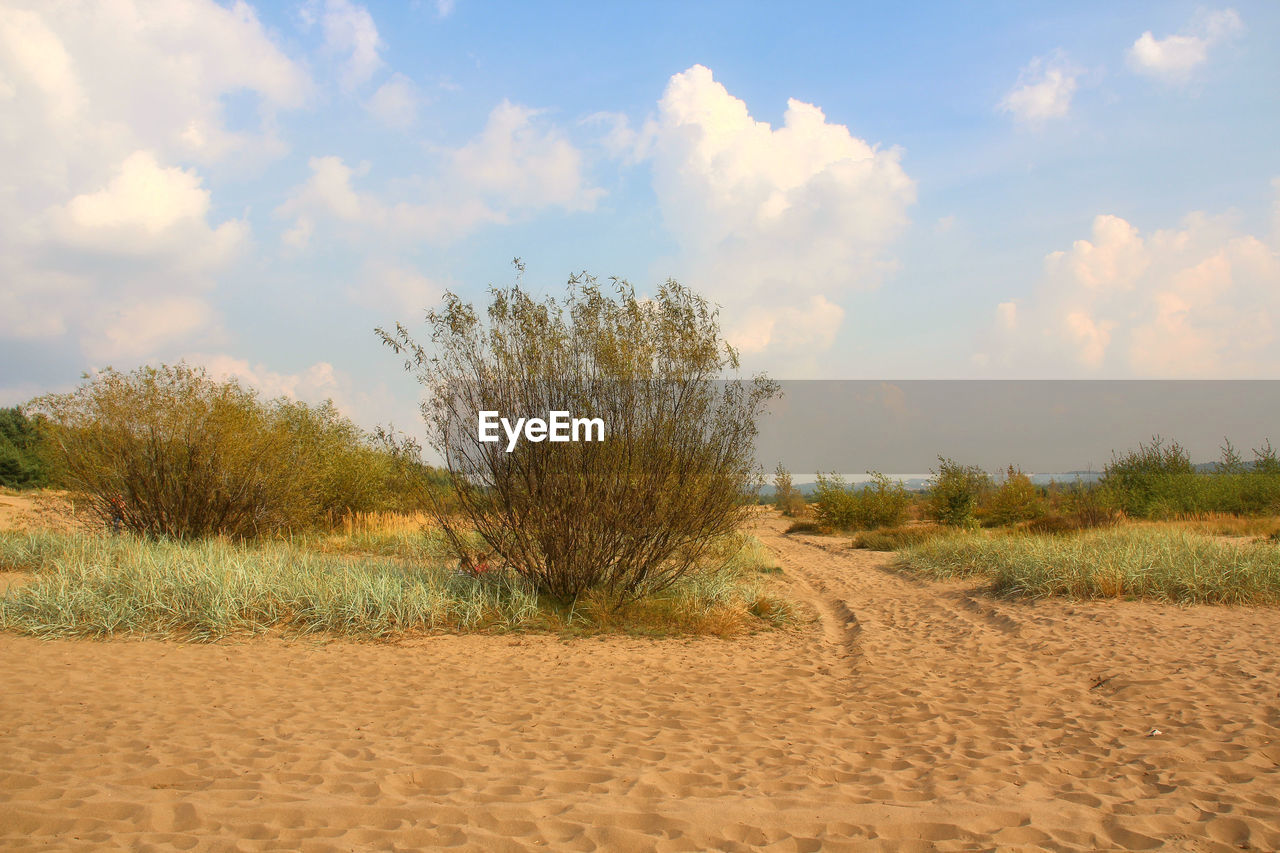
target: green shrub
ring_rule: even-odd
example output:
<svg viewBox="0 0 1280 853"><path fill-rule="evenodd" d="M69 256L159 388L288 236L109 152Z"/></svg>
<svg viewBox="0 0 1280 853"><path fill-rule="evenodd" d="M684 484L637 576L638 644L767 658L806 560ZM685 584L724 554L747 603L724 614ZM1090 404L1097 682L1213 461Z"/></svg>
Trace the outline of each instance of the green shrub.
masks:
<svg viewBox="0 0 1280 853"><path fill-rule="evenodd" d="M939 468L932 473L927 506L927 512L930 518L942 524L960 527L971 527L977 524L975 513L983 496L990 487L990 478L981 468L970 466L961 466L953 460L939 456Z"/></svg>
<svg viewBox="0 0 1280 853"><path fill-rule="evenodd" d="M1001 484L987 493L981 505L982 523L987 526L1005 526L1032 519L1042 515L1045 510L1045 502L1040 492L1028 476L1017 467L1010 465Z"/></svg>
<svg viewBox="0 0 1280 853"><path fill-rule="evenodd" d="M32 402L32 409L43 416L42 445L57 483L77 493L101 522L150 536L190 538L219 535L241 538L320 526L345 512L383 509L395 478L405 476L407 460L375 444L329 402L318 406L282 399L266 402L234 380L214 381L203 370L182 365L145 367L126 374L107 368L69 394L48 395Z"/></svg>
<svg viewBox="0 0 1280 853"><path fill-rule="evenodd" d="M630 285L618 279L609 293L586 275L572 278L564 298L537 299L519 286L490 290L491 302L483 312L450 292L441 308L426 313L427 337L422 344L403 326L377 332L430 392L424 409L430 443L445 461L459 513L438 513L437 522L449 537L461 525L478 532L491 559L531 580L539 590L568 603L591 591L618 607L660 592L694 569L713 543L744 525L761 483L755 459L756 417L779 388L762 375L747 381L728 381L740 366L736 352L722 339L716 307L675 281L667 281L652 298L640 299ZM482 410L513 418L542 418L554 410L603 421L603 440L504 444L483 440L476 427ZM458 556L464 563L478 558L459 545Z"/></svg>
<svg viewBox="0 0 1280 853"><path fill-rule="evenodd" d="M793 487L791 474L780 462L775 469L774 482L775 490L774 503L780 513L788 517L793 517L804 514L808 508L803 494Z"/></svg>
<svg viewBox="0 0 1280 853"><path fill-rule="evenodd" d="M0 486L17 489L36 488L47 484L46 464L39 454L39 442L36 423L26 417L21 407L0 408Z"/></svg>
<svg viewBox="0 0 1280 853"><path fill-rule="evenodd" d="M841 476L835 473L828 475L818 474L814 496L815 516L820 527L839 530L866 529L899 525L905 520L911 499L903 485L878 472L869 472L872 481L862 487L848 485Z"/></svg>

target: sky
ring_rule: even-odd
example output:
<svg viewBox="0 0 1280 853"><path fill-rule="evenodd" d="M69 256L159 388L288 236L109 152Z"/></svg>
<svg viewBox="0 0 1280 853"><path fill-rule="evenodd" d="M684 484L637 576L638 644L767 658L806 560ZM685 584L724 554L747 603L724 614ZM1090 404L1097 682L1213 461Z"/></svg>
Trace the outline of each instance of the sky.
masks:
<svg viewBox="0 0 1280 853"><path fill-rule="evenodd" d="M1280 378L1280 5L1178 3L547 3L145 0L0 0L0 406L75 387L86 371L185 360L275 395L334 402L360 424L417 428L418 387L372 330L396 322L422 330L422 313L448 289L483 304L488 286L512 284L514 257L524 260L523 287L560 295L571 272L624 277L644 293L673 277L720 305L723 329L750 371L788 379L1091 378Z"/></svg>

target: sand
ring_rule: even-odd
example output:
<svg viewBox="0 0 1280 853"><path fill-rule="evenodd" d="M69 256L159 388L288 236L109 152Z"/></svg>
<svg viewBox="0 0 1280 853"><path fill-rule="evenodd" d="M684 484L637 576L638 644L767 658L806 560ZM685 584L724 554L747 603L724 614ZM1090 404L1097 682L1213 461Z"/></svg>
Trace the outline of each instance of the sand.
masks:
<svg viewBox="0 0 1280 853"><path fill-rule="evenodd" d="M886 570L890 555L850 551L838 540L781 536L782 521L765 517L759 533L784 567L781 583L816 616L810 625L733 640L560 639L544 636L440 637L393 645L266 640L204 646L152 641L52 642L0 635L0 848L8 850L683 850L1280 849L1280 612L1274 609L1190 608L1131 602L994 602L969 584L917 583Z"/></svg>

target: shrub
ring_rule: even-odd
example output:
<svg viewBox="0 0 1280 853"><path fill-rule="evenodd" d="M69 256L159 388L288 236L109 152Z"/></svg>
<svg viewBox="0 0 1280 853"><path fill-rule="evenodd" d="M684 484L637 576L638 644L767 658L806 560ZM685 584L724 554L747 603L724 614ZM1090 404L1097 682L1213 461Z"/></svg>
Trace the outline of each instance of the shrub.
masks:
<svg viewBox="0 0 1280 853"><path fill-rule="evenodd" d="M774 480L775 492L775 504L777 508L784 516L793 517L803 514L807 508L804 496L793 486L791 474L780 462L775 470Z"/></svg>
<svg viewBox="0 0 1280 853"><path fill-rule="evenodd" d="M39 442L35 423L26 416L20 407L0 408L0 486L18 489L33 488L44 485L47 481L46 467L39 453Z"/></svg>
<svg viewBox="0 0 1280 853"><path fill-rule="evenodd" d="M84 497L91 513L104 523L123 527L143 535L188 538L221 535L239 538L317 526L345 511L377 509L399 462L389 453L379 449L329 402L316 407L283 399L265 403L234 380L214 381L203 370L182 365L145 367L126 374L107 368L72 392L38 398L31 407L44 416L43 443L57 482Z"/></svg>
<svg viewBox="0 0 1280 853"><path fill-rule="evenodd" d="M869 472L872 481L860 487L847 485L840 475L833 473L829 475L818 474L815 496L815 515L820 526L830 529L870 529L901 524L906 518L911 499L901 482L892 480L878 472Z"/></svg>
<svg viewBox="0 0 1280 853"><path fill-rule="evenodd" d="M847 530L858 526L861 512L857 495L853 492L840 475L833 472L828 475L818 472L813 496L814 500L814 515L819 527L831 530Z"/></svg>
<svg viewBox="0 0 1280 853"><path fill-rule="evenodd" d="M457 295L447 293L443 307L427 313L431 349L418 343L404 326L377 333L395 352L407 355L406 366L430 392L424 410L430 443L445 460L462 521L482 537L491 559L533 581L539 589L567 602L593 590L617 606L657 593L691 571L713 543L744 523L761 480L754 462L755 418L778 387L762 377L748 382L716 382L738 366L737 354L721 340L717 312L705 300L671 280L651 299L639 299L630 285L615 278L612 297L586 276L571 278L565 299L537 301L518 286L494 290L484 319ZM604 420L604 441L518 442L509 452L505 442L482 442L477 429L479 411L494 411L507 418L544 417L553 410ZM476 558L456 535L460 520L440 511L438 520L464 566Z"/></svg>
<svg viewBox="0 0 1280 853"><path fill-rule="evenodd" d="M931 484L928 497L927 512L930 518L940 523L952 526L967 527L976 525L975 512L982 497L990 487L990 477L978 467L962 466L950 459L939 456L939 468L931 473Z"/></svg>
<svg viewBox="0 0 1280 853"><path fill-rule="evenodd" d="M1004 480L998 487L988 492L981 508L984 524L992 526L1005 526L1032 519L1043 514L1045 508L1044 501L1039 491L1028 476L1017 467L1009 465Z"/></svg>
<svg viewBox="0 0 1280 853"><path fill-rule="evenodd" d="M949 528L932 525L912 525L891 527L861 532L854 537L851 548L878 551L896 551L951 532Z"/></svg>
<svg viewBox="0 0 1280 853"><path fill-rule="evenodd" d="M1109 504L1130 516L1146 518L1167 518L1179 513L1201 512L1201 483L1185 449L1175 441L1167 444L1157 435L1150 444L1139 444L1138 448L1119 456L1114 455L1111 463L1106 466L1098 486Z"/></svg>
<svg viewBox="0 0 1280 853"><path fill-rule="evenodd" d="M824 532L822 526L813 521L796 521L789 525L784 534L806 533L807 534L820 534Z"/></svg>

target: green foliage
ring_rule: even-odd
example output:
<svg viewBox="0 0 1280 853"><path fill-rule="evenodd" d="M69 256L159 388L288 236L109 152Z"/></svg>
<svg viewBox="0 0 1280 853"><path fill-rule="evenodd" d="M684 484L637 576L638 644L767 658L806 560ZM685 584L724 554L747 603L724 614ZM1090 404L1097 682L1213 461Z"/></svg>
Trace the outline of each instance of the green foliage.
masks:
<svg viewBox="0 0 1280 853"><path fill-rule="evenodd" d="M1130 517L1156 519L1215 512L1251 515L1280 512L1280 464L1269 442L1255 451L1252 463L1245 462L1228 440L1223 446L1221 459L1211 472L1199 472L1193 466L1185 449L1176 442L1166 443L1157 435L1150 444L1140 444L1138 449L1113 458L1098 486L1100 501Z"/></svg>
<svg viewBox="0 0 1280 853"><path fill-rule="evenodd" d="M971 527L977 524L975 513L982 498L990 488L990 478L981 468L970 466L962 466L953 460L939 456L939 468L931 473L931 485L928 498L927 512L932 519L942 524L959 527Z"/></svg>
<svg viewBox="0 0 1280 853"><path fill-rule="evenodd" d="M377 332L430 392L424 409L430 442L446 462L459 513L436 512L445 535L465 524L485 541L488 558L533 581L539 589L568 603L591 591L619 606L658 593L692 571L715 541L735 531L745 520L761 480L754 461L755 418L778 387L762 377L746 382L718 382L738 367L737 354L722 341L715 307L675 281L666 282L651 299L640 299L628 283L614 279L611 294L586 275L572 278L565 298L540 301L518 286L491 290L492 301L483 314L451 292L440 309L428 312L429 342L420 345L406 328ZM509 452L504 442L482 442L476 432L479 411L495 411L508 418L543 417L552 410L605 422L604 441L520 442ZM455 553L463 566L481 558L459 543Z"/></svg>
<svg viewBox="0 0 1280 853"><path fill-rule="evenodd" d="M1267 604L1280 602L1280 549L1268 542L1240 544L1176 529L1118 527L1084 532L1074 536L1005 535L996 537L978 532L929 540L902 553L903 567L937 578L989 576L997 593L1040 597L1059 595L1081 598L1114 597L1149 598L1178 603Z"/></svg>
<svg viewBox="0 0 1280 853"><path fill-rule="evenodd" d="M987 493L981 507L982 521L987 526L1005 526L1033 519L1043 515L1045 508L1045 502L1040 492L1028 476L1017 467L1010 465L1002 483L996 488Z"/></svg>
<svg viewBox="0 0 1280 853"><path fill-rule="evenodd" d="M803 514L808 507L804 497L793 485L790 472L779 462L775 470L774 481L775 491L774 502L776 507L784 516L793 517Z"/></svg>
<svg viewBox="0 0 1280 853"><path fill-rule="evenodd" d="M282 399L266 402L234 380L214 381L202 370L182 365L145 367L126 374L107 368L69 394L49 395L33 401L32 408L44 416L43 446L57 482L80 495L102 523L150 536L188 538L221 535L239 538L318 527L345 512L384 509L397 478L405 478L409 460L375 444L329 402L318 406Z"/></svg>
<svg viewBox="0 0 1280 853"><path fill-rule="evenodd" d="M841 476L835 473L825 475L819 472L815 492L815 516L820 527L839 530L868 529L899 525L905 520L911 499L901 482L891 480L885 475L878 472L869 472L872 481L860 488L848 485Z"/></svg>
<svg viewBox="0 0 1280 853"><path fill-rule="evenodd" d="M47 484L46 466L39 453L39 441L36 423L26 417L21 407L0 408L0 486L17 489L36 488Z"/></svg>

